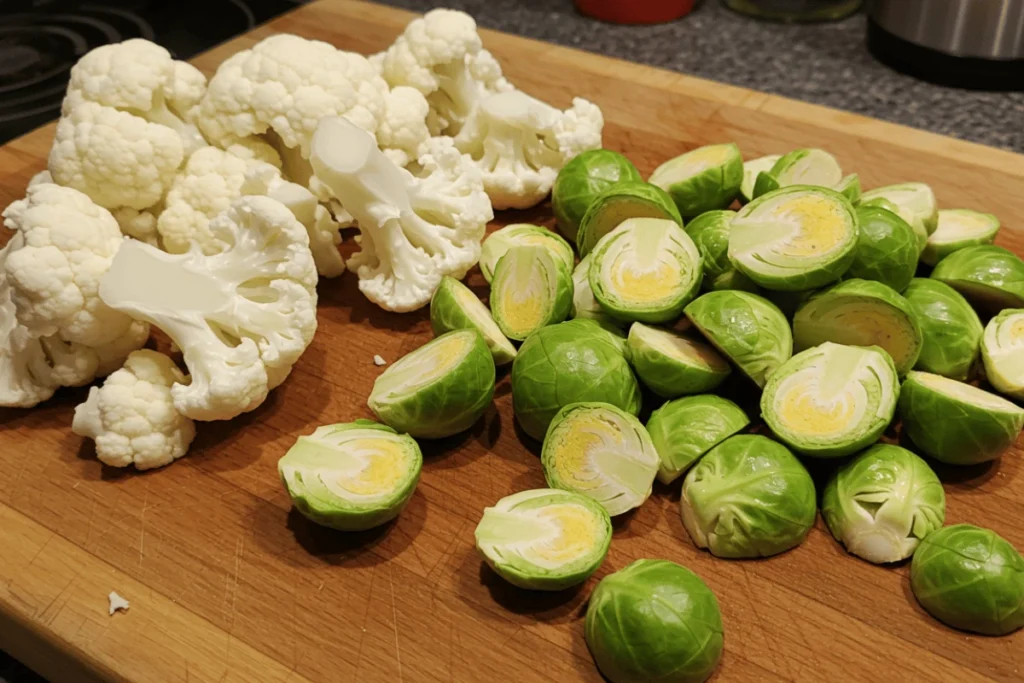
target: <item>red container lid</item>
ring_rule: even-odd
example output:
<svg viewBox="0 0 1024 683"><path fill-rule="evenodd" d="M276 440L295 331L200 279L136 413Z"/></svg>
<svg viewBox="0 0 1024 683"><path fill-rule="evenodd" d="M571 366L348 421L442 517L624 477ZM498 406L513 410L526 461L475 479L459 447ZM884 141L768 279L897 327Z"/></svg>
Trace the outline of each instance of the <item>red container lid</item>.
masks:
<svg viewBox="0 0 1024 683"><path fill-rule="evenodd" d="M696 0L575 0L577 8L583 13L603 21L622 24L650 24L668 22L679 18L689 13L693 7Z"/></svg>

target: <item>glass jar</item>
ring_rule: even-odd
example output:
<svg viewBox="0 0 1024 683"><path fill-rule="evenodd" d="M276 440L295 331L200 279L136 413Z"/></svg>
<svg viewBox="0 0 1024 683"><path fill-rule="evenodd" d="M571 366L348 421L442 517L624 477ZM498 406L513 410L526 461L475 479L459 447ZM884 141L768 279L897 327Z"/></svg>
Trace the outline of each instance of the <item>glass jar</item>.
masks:
<svg viewBox="0 0 1024 683"><path fill-rule="evenodd" d="M828 21L842 19L856 12L862 6L862 0L724 0L725 4L734 11L759 18L778 21L803 22Z"/></svg>

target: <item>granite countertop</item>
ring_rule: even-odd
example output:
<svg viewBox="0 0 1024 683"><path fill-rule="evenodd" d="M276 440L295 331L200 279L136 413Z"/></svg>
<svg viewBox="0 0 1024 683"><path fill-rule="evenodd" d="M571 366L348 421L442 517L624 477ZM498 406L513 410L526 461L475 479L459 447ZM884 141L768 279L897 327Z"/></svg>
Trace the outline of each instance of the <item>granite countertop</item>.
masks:
<svg viewBox="0 0 1024 683"><path fill-rule="evenodd" d="M826 24L788 25L756 21L727 10L718 0L703 0L691 15L672 23L650 26L618 26L583 17L574 10L572 0L447 0L444 5L471 13L482 27L490 28L766 92L846 110L963 139L1024 153L1024 93L978 92L935 86L896 72L876 61L865 46L866 20L862 13L844 21ZM375 0L384 4L422 12L438 5L420 0Z"/></svg>

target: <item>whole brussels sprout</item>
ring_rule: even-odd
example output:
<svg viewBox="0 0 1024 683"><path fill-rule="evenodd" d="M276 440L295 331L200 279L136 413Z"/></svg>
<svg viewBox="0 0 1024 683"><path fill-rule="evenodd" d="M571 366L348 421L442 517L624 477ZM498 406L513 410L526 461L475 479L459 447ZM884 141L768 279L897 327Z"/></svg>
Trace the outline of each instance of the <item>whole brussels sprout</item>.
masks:
<svg viewBox="0 0 1024 683"><path fill-rule="evenodd" d="M730 400L715 395L699 395L686 397L667 402L652 413L646 427L660 459L657 478L665 484L669 484L680 476L712 448L748 425L751 421L741 408Z"/></svg>
<svg viewBox="0 0 1024 683"><path fill-rule="evenodd" d="M958 249L937 264L930 277L950 285L977 307L995 313L1005 308L1024 308L1024 262L1013 252L994 245L981 245Z"/></svg>
<svg viewBox="0 0 1024 683"><path fill-rule="evenodd" d="M985 371L988 380L1000 393L1019 400L1024 399L1024 309L1006 309L990 320L984 331L981 348Z"/></svg>
<svg viewBox="0 0 1024 683"><path fill-rule="evenodd" d="M918 243L913 228L897 214L877 206L861 206L856 209L859 227L859 238L853 261L846 273L846 277L878 281L902 293L915 275L918 259Z"/></svg>
<svg viewBox="0 0 1024 683"><path fill-rule="evenodd" d="M930 235L921 256L921 261L933 266L953 252L966 247L993 243L1000 228L1000 222L995 215L965 209L951 209L938 211L938 226L935 232Z"/></svg>
<svg viewBox="0 0 1024 683"><path fill-rule="evenodd" d="M649 178L649 182L665 190L670 194L683 218L691 218L707 211L726 208L739 193L743 178L743 161L738 147L734 144L719 144L697 148L665 162L657 168Z"/></svg>
<svg viewBox="0 0 1024 683"><path fill-rule="evenodd" d="M920 354L914 366L915 369L945 376L961 381L966 380L978 356L983 329L977 314L965 299L951 287L937 280L921 278L914 278L904 293L921 327L923 338L923 343Z"/></svg>
<svg viewBox="0 0 1024 683"><path fill-rule="evenodd" d="M641 181L641 175L634 165L623 155L610 150L598 149L584 152L571 159L561 170L556 178L552 191L552 206L560 232L569 240L575 244L580 223L587 209L597 195L615 184L626 181Z"/></svg>
<svg viewBox="0 0 1024 683"><path fill-rule="evenodd" d="M496 323L503 334L510 339L521 341L542 327L564 321L572 308L573 296L573 286L570 272L562 260L545 247L537 246L515 246L508 250L498 263L492 283L489 303Z"/></svg>
<svg viewBox="0 0 1024 683"><path fill-rule="evenodd" d="M516 355L516 349L503 334L487 308L467 286L450 276L444 276L431 299L430 308L431 325L435 336L459 329L474 329L480 333L489 347L496 366L504 365L510 363Z"/></svg>
<svg viewBox="0 0 1024 683"><path fill-rule="evenodd" d="M634 218L652 218L670 220L682 227L683 220L669 195L659 187L642 181L631 181L617 184L596 196L582 219L577 237L577 247L581 257L586 257L603 237L611 232L627 219Z"/></svg>
<svg viewBox="0 0 1024 683"><path fill-rule="evenodd" d="M513 246L539 246L551 250L553 256L562 260L569 271L573 269L575 262L575 256L571 246L559 235L541 226L530 224L510 224L492 233L483 241L479 263L481 272L488 283L492 282L498 262Z"/></svg>
<svg viewBox="0 0 1024 683"><path fill-rule="evenodd" d="M728 257L729 234L731 221L737 212L727 210L717 210L702 213L686 225L685 230L694 242L701 254L704 274L703 285L705 290L713 291L733 289L755 292L759 289L756 284L745 275L735 269Z"/></svg>

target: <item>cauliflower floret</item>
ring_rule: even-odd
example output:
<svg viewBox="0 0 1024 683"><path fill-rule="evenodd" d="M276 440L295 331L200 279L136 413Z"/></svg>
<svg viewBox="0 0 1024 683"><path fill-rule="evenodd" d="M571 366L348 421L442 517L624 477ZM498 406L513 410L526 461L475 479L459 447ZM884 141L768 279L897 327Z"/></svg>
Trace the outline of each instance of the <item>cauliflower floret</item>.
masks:
<svg viewBox="0 0 1024 683"><path fill-rule="evenodd" d="M50 367L51 376L54 382L61 386L75 387L87 385L97 378L106 376L120 368L130 353L143 347L149 339L149 325L143 322L133 321L127 331L119 337L108 343L94 347L63 340L56 336L44 337L39 340Z"/></svg>
<svg viewBox="0 0 1024 683"><path fill-rule="evenodd" d="M558 172L570 159L584 151L600 148L602 139L603 115L597 106L580 98L574 98L573 107L563 112L520 91L510 91L491 96L482 102L454 140L458 149L470 156L481 171L485 188L495 209L528 208L540 203L550 191Z"/></svg>
<svg viewBox="0 0 1024 683"><path fill-rule="evenodd" d="M480 243L493 214L478 171L469 160L458 152L449 138L430 138L418 160L419 176L395 165L376 145L368 134L341 118L323 119L314 138L312 163L317 176L355 217L362 235L361 248L347 264L358 273L360 290L380 307L394 311L409 311L426 305L443 275L461 278L479 260Z"/></svg>
<svg viewBox="0 0 1024 683"><path fill-rule="evenodd" d="M164 466L185 455L195 435L195 422L178 412L174 406L171 389L175 385L188 385L188 380L168 356L149 350L133 352L126 360L123 368L110 375L101 387L92 387L85 403L76 407L72 427L74 433L94 440L98 459L107 465L125 467L134 464L137 469L143 470Z"/></svg>
<svg viewBox="0 0 1024 683"><path fill-rule="evenodd" d="M426 100L420 92L410 87L398 86L391 91L386 100L385 113L377 132L377 139L380 147L394 163L404 167L417 158L421 147L430 137L427 121L429 106Z"/></svg>
<svg viewBox="0 0 1024 683"><path fill-rule="evenodd" d="M181 351L192 378L191 385L176 384L170 389L176 410L194 420L227 420L259 406L270 391L283 381L313 338L316 328L317 276L305 229L283 204L267 197L250 196L240 198L208 224L212 236L226 245L225 251L209 256L196 249L176 256L136 241L126 241L100 285L100 296L110 307L161 328Z"/></svg>
<svg viewBox="0 0 1024 683"><path fill-rule="evenodd" d="M46 169L35 174L30 180L26 188L30 188L36 185L43 184L55 184L51 173Z"/></svg>
<svg viewBox="0 0 1024 683"><path fill-rule="evenodd" d="M4 273L4 264L10 249L9 244L0 250L0 406L21 408L34 406L50 398L58 387L51 375L50 368L39 340L32 337L24 327L18 323L14 304L11 298L7 279Z"/></svg>

